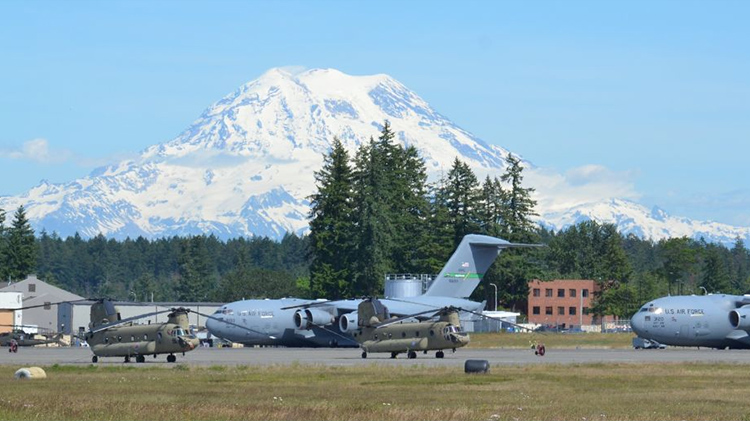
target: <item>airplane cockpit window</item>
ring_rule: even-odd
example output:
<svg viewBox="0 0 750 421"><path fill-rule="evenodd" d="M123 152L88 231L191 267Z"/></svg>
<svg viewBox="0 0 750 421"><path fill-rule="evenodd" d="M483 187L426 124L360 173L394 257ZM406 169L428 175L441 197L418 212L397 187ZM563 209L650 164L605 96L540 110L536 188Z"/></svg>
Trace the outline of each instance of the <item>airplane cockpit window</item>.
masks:
<svg viewBox="0 0 750 421"><path fill-rule="evenodd" d="M648 307L644 307L640 309L640 312L648 312L649 310L649 308Z"/></svg>
<svg viewBox="0 0 750 421"><path fill-rule="evenodd" d="M655 314L661 314L663 313L663 309L658 307L650 307L649 306L648 311Z"/></svg>
<svg viewBox="0 0 750 421"><path fill-rule="evenodd" d="M227 315L233 315L234 313L233 309L226 308L222 310L222 314Z"/></svg>

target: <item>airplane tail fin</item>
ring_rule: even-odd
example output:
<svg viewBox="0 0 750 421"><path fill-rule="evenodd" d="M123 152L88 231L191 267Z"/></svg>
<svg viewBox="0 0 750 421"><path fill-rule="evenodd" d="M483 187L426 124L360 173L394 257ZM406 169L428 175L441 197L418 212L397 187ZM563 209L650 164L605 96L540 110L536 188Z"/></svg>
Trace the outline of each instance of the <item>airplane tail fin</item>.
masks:
<svg viewBox="0 0 750 421"><path fill-rule="evenodd" d="M525 247L537 247L542 245L536 244L511 243L502 239L484 235L471 234L465 236L437 277L423 295L428 296L440 296L462 298L470 296L481 280L485 273L503 249Z"/></svg>

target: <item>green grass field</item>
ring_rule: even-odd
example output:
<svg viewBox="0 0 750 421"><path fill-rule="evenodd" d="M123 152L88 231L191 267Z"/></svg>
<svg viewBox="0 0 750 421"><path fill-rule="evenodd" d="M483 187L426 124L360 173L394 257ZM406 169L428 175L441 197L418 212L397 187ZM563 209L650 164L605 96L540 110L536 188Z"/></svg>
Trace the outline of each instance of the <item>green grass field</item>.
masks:
<svg viewBox="0 0 750 421"><path fill-rule="evenodd" d="M490 374L464 374L462 368L435 368L416 364L406 367L378 366L339 367L293 364L281 366L204 367L198 368L179 365L170 368L150 367L57 366L45 367L48 378L37 380L13 380L14 367L0 365L0 378L6 379L0 399L0 420L388 420L601 420L750 420L750 376L746 375L750 366L722 364L619 364L541 365L492 367Z"/></svg>

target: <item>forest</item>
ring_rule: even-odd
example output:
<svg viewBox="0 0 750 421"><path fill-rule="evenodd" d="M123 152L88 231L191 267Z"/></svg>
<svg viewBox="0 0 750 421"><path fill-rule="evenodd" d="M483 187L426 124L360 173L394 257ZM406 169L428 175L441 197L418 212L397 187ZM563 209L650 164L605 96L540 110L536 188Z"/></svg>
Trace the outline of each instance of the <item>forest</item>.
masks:
<svg viewBox="0 0 750 421"><path fill-rule="evenodd" d="M546 248L505 250L490 268L471 298L490 302L495 298L490 283L498 285L498 307L524 312L529 279L593 279L601 288L591 312L628 318L647 300L668 294L745 293L750 289L750 253L739 237L731 247L685 237L654 240L619 234L614 225L585 221L559 231L548 230L534 222L536 202L532 199L533 188L523 186L523 167L519 158L509 153L503 175L480 181L469 166L457 158L448 172L436 182L428 183L425 165L415 148L395 144L391 126L386 120L379 137L363 144L352 158L337 138L324 158L323 167L315 173L316 190L310 198L310 234L300 237L289 233L279 240L260 237L221 240L209 233L197 236L149 239L141 237L119 241L101 235L86 239L77 235L61 239L56 233L33 232L22 205L10 217L0 208L0 279L20 280L33 273L45 281L85 297L140 301L200 301L227 302L245 298L277 298L287 296L338 299L382 294L385 273L437 273L465 234L476 233L496 236L514 242L546 244Z"/></svg>

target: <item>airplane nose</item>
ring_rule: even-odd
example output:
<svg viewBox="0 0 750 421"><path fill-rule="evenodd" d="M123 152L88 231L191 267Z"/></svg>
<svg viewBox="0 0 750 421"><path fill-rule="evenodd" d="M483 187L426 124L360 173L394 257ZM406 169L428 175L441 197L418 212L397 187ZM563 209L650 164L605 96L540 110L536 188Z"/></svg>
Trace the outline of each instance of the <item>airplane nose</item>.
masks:
<svg viewBox="0 0 750 421"><path fill-rule="evenodd" d="M216 327L219 323L213 319L207 319L205 325L207 329L212 335L216 336L215 331Z"/></svg>
<svg viewBox="0 0 750 421"><path fill-rule="evenodd" d="M642 329L644 321L644 315L640 313L635 313L631 318L630 324L632 329L636 334L640 336L642 332Z"/></svg>

